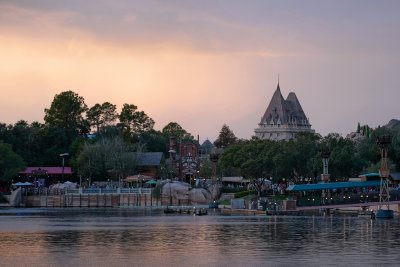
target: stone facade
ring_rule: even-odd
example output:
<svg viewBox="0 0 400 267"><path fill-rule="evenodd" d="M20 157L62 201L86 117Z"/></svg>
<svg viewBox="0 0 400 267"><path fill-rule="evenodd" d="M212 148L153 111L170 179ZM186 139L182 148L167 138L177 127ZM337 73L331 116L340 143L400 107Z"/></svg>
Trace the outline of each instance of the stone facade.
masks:
<svg viewBox="0 0 400 267"><path fill-rule="evenodd" d="M285 100L282 95L280 90L279 81L277 87L277 88L266 111L260 121L259 127L255 129L255 136L261 139L278 140L290 140L295 138L297 133L306 132L314 133L315 131L311 129L311 125L300 104L295 93L291 92Z"/></svg>

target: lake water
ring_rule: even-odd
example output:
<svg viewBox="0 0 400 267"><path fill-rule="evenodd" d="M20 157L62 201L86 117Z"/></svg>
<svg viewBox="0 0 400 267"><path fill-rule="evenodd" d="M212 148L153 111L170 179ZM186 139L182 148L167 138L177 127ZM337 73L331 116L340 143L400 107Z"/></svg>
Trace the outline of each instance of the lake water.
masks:
<svg viewBox="0 0 400 267"><path fill-rule="evenodd" d="M0 266L184 266L384 266L400 266L400 222L398 217L391 220L371 220L367 218L339 217L231 216L223 216L212 212L205 216L175 215L164 215L162 210L153 210L125 208L115 209L0 209Z"/></svg>

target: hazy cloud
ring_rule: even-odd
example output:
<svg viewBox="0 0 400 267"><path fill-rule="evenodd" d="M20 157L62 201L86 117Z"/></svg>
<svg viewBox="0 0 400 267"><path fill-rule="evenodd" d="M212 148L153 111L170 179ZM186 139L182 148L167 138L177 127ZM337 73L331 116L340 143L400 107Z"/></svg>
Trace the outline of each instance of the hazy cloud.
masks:
<svg viewBox="0 0 400 267"><path fill-rule="evenodd" d="M400 22L398 1L294 1L132 1L128 0L112 1L101 0L85 1L18 0L0 2L0 91L7 97L0 99L0 121L13 122L19 119L42 120L43 109L49 105L53 96L63 90L74 90L84 96L89 105L108 100L121 106L125 102L134 103L154 118L160 128L170 121L177 121L194 134L215 138L224 122L239 136L249 138L265 110L276 86L277 76L280 72L282 93L286 96L291 91L295 91L314 127L323 134L333 131L346 133L354 128L358 121L376 126L398 116L396 99L400 96L397 70L400 66L400 33L397 28ZM9 112L11 105L17 111Z"/></svg>

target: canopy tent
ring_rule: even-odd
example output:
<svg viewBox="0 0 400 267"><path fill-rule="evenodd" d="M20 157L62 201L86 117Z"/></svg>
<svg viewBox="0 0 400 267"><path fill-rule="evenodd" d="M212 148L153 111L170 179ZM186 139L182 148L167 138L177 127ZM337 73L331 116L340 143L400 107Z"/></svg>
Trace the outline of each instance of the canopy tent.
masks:
<svg viewBox="0 0 400 267"><path fill-rule="evenodd" d="M144 181L148 181L153 179L153 177L139 174L131 176L129 176L124 179L125 182L133 182Z"/></svg>
<svg viewBox="0 0 400 267"><path fill-rule="evenodd" d="M380 181L378 180L374 180L376 181L356 182L345 182L325 183L309 184L291 185L285 190L290 191L311 191L322 190L333 189L352 188L356 188L369 187L380 186Z"/></svg>
<svg viewBox="0 0 400 267"><path fill-rule="evenodd" d="M18 187L27 186L33 186L33 184L29 182L18 182L12 185Z"/></svg>
<svg viewBox="0 0 400 267"><path fill-rule="evenodd" d="M50 189L74 189L78 187L77 183L69 182L71 181L67 181L63 183L60 183L54 184L50 186Z"/></svg>
<svg viewBox="0 0 400 267"><path fill-rule="evenodd" d="M157 181L155 180L150 180L145 183L148 184L152 185L157 184Z"/></svg>

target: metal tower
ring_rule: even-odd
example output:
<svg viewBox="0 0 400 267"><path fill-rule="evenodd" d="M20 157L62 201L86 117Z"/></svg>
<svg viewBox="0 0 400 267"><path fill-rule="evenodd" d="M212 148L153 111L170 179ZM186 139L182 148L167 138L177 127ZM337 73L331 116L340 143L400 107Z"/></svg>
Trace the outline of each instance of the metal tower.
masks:
<svg viewBox="0 0 400 267"><path fill-rule="evenodd" d="M321 150L321 156L323 164L323 172L321 176L321 180L324 182L329 182L330 178L328 167L329 159L330 155L330 151L327 147L323 147ZM330 191L328 190L322 190L322 203L325 204L326 202L330 197Z"/></svg>
<svg viewBox="0 0 400 267"><path fill-rule="evenodd" d="M323 172L321 178L322 181L327 182L328 182L330 177L328 167L329 159L330 155L330 151L328 148L324 148L322 149L321 150L321 156L323 164Z"/></svg>
<svg viewBox="0 0 400 267"><path fill-rule="evenodd" d="M385 135L378 137L376 141L379 147L381 156L381 166L379 172L381 180L380 181L380 195L379 193L380 199L379 208L376 217L379 218L393 218L393 210L390 210L389 203L390 199L389 184L389 180L390 172L388 164L388 148L391 142L390 137L391 136Z"/></svg>

